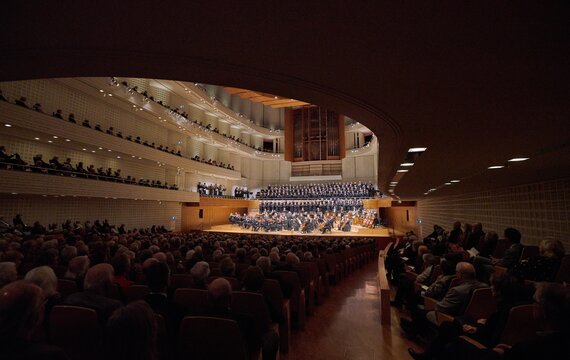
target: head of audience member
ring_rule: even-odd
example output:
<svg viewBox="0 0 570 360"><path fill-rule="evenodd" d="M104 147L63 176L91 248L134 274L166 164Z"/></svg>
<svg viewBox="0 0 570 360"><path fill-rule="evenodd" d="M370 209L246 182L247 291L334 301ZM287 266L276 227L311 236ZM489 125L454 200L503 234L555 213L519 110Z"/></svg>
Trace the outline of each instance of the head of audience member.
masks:
<svg viewBox="0 0 570 360"><path fill-rule="evenodd" d="M490 230L492 231L488 231L485 236L486 243L497 243L499 238L498 234L494 231Z"/></svg>
<svg viewBox="0 0 570 360"><path fill-rule="evenodd" d="M273 264L278 264L280 261L280 256L278 252L271 251L269 254L269 258Z"/></svg>
<svg viewBox="0 0 570 360"><path fill-rule="evenodd" d="M474 268L472 264L465 262L459 262L456 266L456 275L459 280L466 281L470 281L475 280L476 276L475 268Z"/></svg>
<svg viewBox="0 0 570 360"><path fill-rule="evenodd" d="M271 271L271 260L269 257L265 256L262 256L258 258L256 262L256 266L260 268L265 276L267 276Z"/></svg>
<svg viewBox="0 0 570 360"><path fill-rule="evenodd" d="M114 273L113 268L110 264L102 263L103 264L98 264L90 268L87 272L85 276L84 283L84 290L94 292L100 295L106 296L109 292L109 290L113 284L113 277Z"/></svg>
<svg viewBox="0 0 570 360"><path fill-rule="evenodd" d="M192 276L194 286L200 288L207 288L207 279L210 273L210 268L208 263L204 261L200 261L193 266L190 272L191 278Z"/></svg>
<svg viewBox="0 0 570 360"><path fill-rule="evenodd" d="M77 256L77 247L73 246L66 245L61 251L60 258L62 265L66 265L67 266L71 260L72 259Z"/></svg>
<svg viewBox="0 0 570 360"><path fill-rule="evenodd" d="M448 276L457 274L456 273L456 264L458 264L445 258L441 260L440 265L442 272L443 275L447 275Z"/></svg>
<svg viewBox="0 0 570 360"><path fill-rule="evenodd" d="M57 278L53 269L47 266L41 266L32 269L26 274L25 279L37 285L41 288L43 292L44 298L48 298L60 296L57 291L58 282Z"/></svg>
<svg viewBox="0 0 570 360"><path fill-rule="evenodd" d="M510 274L502 274L492 275L490 281L491 289L498 305L511 305L517 303L521 303L525 301L531 302L532 292L525 284L524 280Z"/></svg>
<svg viewBox="0 0 570 360"><path fill-rule="evenodd" d="M263 272L259 267L255 266L251 266L246 270L243 282L243 286L245 291L254 292L259 292L262 290L265 277L264 276Z"/></svg>
<svg viewBox="0 0 570 360"><path fill-rule="evenodd" d="M520 243L521 241L521 233L517 229L511 228L506 228L504 231L504 237L513 243Z"/></svg>
<svg viewBox="0 0 570 360"><path fill-rule="evenodd" d="M551 258L562 258L565 254L565 250L563 244L558 240L548 239L544 239L539 244L539 250L540 256Z"/></svg>
<svg viewBox="0 0 570 360"><path fill-rule="evenodd" d="M223 254L221 250L217 249L212 254L212 258L213 262L220 262L223 256Z"/></svg>
<svg viewBox="0 0 570 360"><path fill-rule="evenodd" d="M537 284L537 286L534 298L538 306L537 310L534 315L540 326L545 331L560 332L568 334L570 331L570 289L560 284L554 283L543 282Z"/></svg>
<svg viewBox="0 0 570 360"><path fill-rule="evenodd" d="M88 256L84 255L85 256L79 256L75 257L69 262L68 269L65 275L65 278L70 279L77 279L83 277L87 271L90 265L90 261Z"/></svg>
<svg viewBox="0 0 570 360"><path fill-rule="evenodd" d="M170 276L170 268L165 263L159 262L153 262L146 268L144 272L146 280L148 286L150 291L154 293L166 293L167 288L169 284Z"/></svg>
<svg viewBox="0 0 570 360"><path fill-rule="evenodd" d="M30 341L32 336L42 323L44 315L44 308L43 304L44 298L42 289L38 286L28 281L23 280L19 280L6 285L0 290L0 338L2 342L26 342Z"/></svg>
<svg viewBox="0 0 570 360"><path fill-rule="evenodd" d="M245 263L246 257L247 254L246 249L242 248L238 248L236 251L236 256L239 264L240 263Z"/></svg>
<svg viewBox="0 0 570 360"><path fill-rule="evenodd" d="M114 311L108 320L106 326L106 350L107 354L106 358L114 360L153 360L157 358L156 349L156 340L157 326L154 314L149 305L143 301L135 301Z"/></svg>
<svg viewBox="0 0 570 360"><path fill-rule="evenodd" d="M208 288L208 300L211 307L215 310L219 310L226 311L230 309L232 290L229 281L224 278L217 278L209 284Z"/></svg>
<svg viewBox="0 0 570 360"><path fill-rule="evenodd" d="M483 231L483 227L481 223L474 223L473 226L473 232L481 232Z"/></svg>
<svg viewBox="0 0 570 360"><path fill-rule="evenodd" d="M294 264L299 264L300 262L299 258L292 252L288 252L286 256L286 263L291 266L296 265Z"/></svg>
<svg viewBox="0 0 570 360"><path fill-rule="evenodd" d="M235 264L229 256L225 256L227 257L222 258L219 263L221 275L224 276L229 277L233 277L235 276L236 266Z"/></svg>
<svg viewBox="0 0 570 360"><path fill-rule="evenodd" d="M153 257L154 258L161 262L165 263L169 262L168 261L167 255L163 252L158 252L154 254Z"/></svg>
<svg viewBox="0 0 570 360"><path fill-rule="evenodd" d="M1 288L11 282L16 281L17 277L17 271L16 264L13 262L0 262L0 288Z"/></svg>
<svg viewBox="0 0 570 360"><path fill-rule="evenodd" d="M112 258L111 263L112 266L114 271L115 276L119 276L124 277L129 273L131 266L131 262L130 258L127 254L123 253L116 255Z"/></svg>
<svg viewBox="0 0 570 360"><path fill-rule="evenodd" d="M435 265L436 261L437 258L432 254L430 253L425 253L427 254L423 254L423 262L425 267L427 267Z"/></svg>

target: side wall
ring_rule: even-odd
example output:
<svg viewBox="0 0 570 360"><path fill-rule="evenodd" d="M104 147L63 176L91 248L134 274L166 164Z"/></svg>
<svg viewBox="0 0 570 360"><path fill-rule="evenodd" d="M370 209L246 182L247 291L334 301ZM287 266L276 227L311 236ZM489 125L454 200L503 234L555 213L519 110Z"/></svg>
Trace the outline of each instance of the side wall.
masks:
<svg viewBox="0 0 570 360"><path fill-rule="evenodd" d="M89 219L92 223L97 219L101 220L108 219L110 223L116 225L125 224L127 229L157 225L163 225L170 230L173 220L175 225L174 230L180 230L181 220L181 203L177 202L132 200L116 199L68 197L45 197L10 195L0 195L1 211L0 216L4 216L5 221L11 222L14 215L21 214L24 221L27 225L32 225L36 220L46 226L51 223L61 223L69 219L73 221L78 220L84 222Z"/></svg>
<svg viewBox="0 0 570 360"><path fill-rule="evenodd" d="M462 195L427 198L418 202L418 217L421 221L421 236L431 233L434 224L442 225L445 229L450 229L453 222L457 220L470 223L481 222L484 230L496 230L501 236L503 230L508 227L514 227L521 231L523 244L537 244L546 237L551 237L563 242L567 251L570 251L570 178L552 181L536 183Z"/></svg>

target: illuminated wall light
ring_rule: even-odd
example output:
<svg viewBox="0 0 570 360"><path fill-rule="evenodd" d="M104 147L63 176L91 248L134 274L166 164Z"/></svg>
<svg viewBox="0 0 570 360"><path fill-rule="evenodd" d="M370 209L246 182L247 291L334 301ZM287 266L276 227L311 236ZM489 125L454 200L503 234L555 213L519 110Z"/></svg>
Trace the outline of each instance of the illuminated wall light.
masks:
<svg viewBox="0 0 570 360"><path fill-rule="evenodd" d="M493 166L489 166L488 169L500 169L505 167L501 165L495 165Z"/></svg>
<svg viewBox="0 0 570 360"><path fill-rule="evenodd" d="M459 180L452 180L449 182L454 183L458 183L461 181Z"/></svg>
<svg viewBox="0 0 570 360"><path fill-rule="evenodd" d="M397 172L402 173L408 172L408 170L406 169L400 169L398 170L397 171Z"/></svg>
<svg viewBox="0 0 570 360"><path fill-rule="evenodd" d="M406 167L410 167L414 165L414 163L404 162L406 163L402 163L400 166Z"/></svg>
<svg viewBox="0 0 570 360"><path fill-rule="evenodd" d="M520 162L528 160L530 158L519 157L521 158L513 158L507 161L512 162Z"/></svg>
<svg viewBox="0 0 570 360"><path fill-rule="evenodd" d="M408 152L412 153L423 152L427 150L427 147L411 147L413 148L409 148Z"/></svg>

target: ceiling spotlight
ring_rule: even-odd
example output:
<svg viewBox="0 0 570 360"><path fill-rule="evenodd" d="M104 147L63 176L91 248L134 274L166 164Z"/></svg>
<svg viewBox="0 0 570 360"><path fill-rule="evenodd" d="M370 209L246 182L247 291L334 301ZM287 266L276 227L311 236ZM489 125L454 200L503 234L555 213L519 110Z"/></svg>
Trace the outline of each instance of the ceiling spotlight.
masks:
<svg viewBox="0 0 570 360"><path fill-rule="evenodd" d="M458 183L461 181L459 180L452 180L449 182L454 183Z"/></svg>
<svg viewBox="0 0 570 360"><path fill-rule="evenodd" d="M414 165L414 163L406 162L404 164L403 162L400 166L406 167L410 167Z"/></svg>
<svg viewBox="0 0 570 360"><path fill-rule="evenodd" d="M501 165L495 165L493 166L489 166L488 169L500 169L505 167Z"/></svg>
<svg viewBox="0 0 570 360"><path fill-rule="evenodd" d="M69 139L64 140L67 142L68 142L72 141Z"/></svg>
<svg viewBox="0 0 570 360"><path fill-rule="evenodd" d="M402 173L408 172L408 170L406 169L400 169L398 170L397 171L397 172Z"/></svg>
<svg viewBox="0 0 570 360"><path fill-rule="evenodd" d="M90 152L94 153L97 151L93 150Z"/></svg>
<svg viewBox="0 0 570 360"><path fill-rule="evenodd" d="M112 152L112 150L110 149L108 149L108 152Z"/></svg>
<svg viewBox="0 0 570 360"><path fill-rule="evenodd" d="M98 91L102 93L105 91L101 89Z"/></svg>
<svg viewBox="0 0 570 360"><path fill-rule="evenodd" d="M135 156L133 155L130 157L135 158Z"/></svg>
<svg viewBox="0 0 570 360"><path fill-rule="evenodd" d="M53 138L55 139L59 139L57 138L59 137L54 135Z"/></svg>
<svg viewBox="0 0 570 360"><path fill-rule="evenodd" d="M528 160L530 158L519 157L521 158L513 158L507 161L512 162L519 162Z"/></svg>
<svg viewBox="0 0 570 360"><path fill-rule="evenodd" d="M120 159L122 157L118 156L117 155L117 159Z"/></svg>
<svg viewBox="0 0 570 360"><path fill-rule="evenodd" d="M110 97L114 96L113 95L109 93L108 96Z"/></svg>
<svg viewBox="0 0 570 360"><path fill-rule="evenodd" d="M33 138L36 140L40 140L40 138L38 137Z"/></svg>
<svg viewBox="0 0 570 360"><path fill-rule="evenodd" d="M12 127L12 125L10 124L6 124L3 126L8 127Z"/></svg>
<svg viewBox="0 0 570 360"><path fill-rule="evenodd" d="M413 153L423 152L427 150L427 147L411 147L413 148L409 148L408 152Z"/></svg>
<svg viewBox="0 0 570 360"><path fill-rule="evenodd" d="M53 141L52 140L48 140L48 143L53 143Z"/></svg>
<svg viewBox="0 0 570 360"><path fill-rule="evenodd" d="M84 151L88 150L86 148L82 148L83 152Z"/></svg>
<svg viewBox="0 0 570 360"><path fill-rule="evenodd" d="M449 185L448 186L453 184L450 182L446 182L445 185Z"/></svg>
<svg viewBox="0 0 570 360"><path fill-rule="evenodd" d="M100 150L103 150L103 148L101 147L97 148Z"/></svg>
<svg viewBox="0 0 570 360"><path fill-rule="evenodd" d="M425 192L424 195L428 195L429 193L430 192Z"/></svg>

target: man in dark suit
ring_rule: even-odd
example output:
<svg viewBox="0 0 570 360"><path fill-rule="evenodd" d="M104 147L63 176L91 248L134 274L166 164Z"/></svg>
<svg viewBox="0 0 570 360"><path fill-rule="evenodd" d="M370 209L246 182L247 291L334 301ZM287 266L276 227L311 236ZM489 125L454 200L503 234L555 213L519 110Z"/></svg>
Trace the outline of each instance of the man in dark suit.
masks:
<svg viewBox="0 0 570 360"><path fill-rule="evenodd" d="M113 267L105 262L92 267L87 271L84 282L84 291L72 294L66 298L63 304L84 307L94 309L96 312L100 323L104 325L113 311L122 306L122 302L107 297L110 291L111 286L115 286L113 282Z"/></svg>
<svg viewBox="0 0 570 360"><path fill-rule="evenodd" d="M456 276L459 280L460 284L448 290L444 298L437 303L436 310L427 312L422 308L411 308L412 321L401 319L401 327L411 339L425 329L429 322L436 323L436 311L438 311L452 316L459 315L465 308L470 299L472 292L476 289L486 287L487 285L476 280L476 275L475 270L472 264L465 262L459 262L456 266Z"/></svg>
<svg viewBox="0 0 570 360"><path fill-rule="evenodd" d="M453 316L460 315L465 308L470 299L472 292L476 289L489 286L476 280L476 275L475 270L472 264L465 262L459 262L456 267L456 276L460 283L460 284L452 288L450 288L443 299L436 304L436 311L444 313ZM436 316L435 311L430 311L426 316L431 322L436 323Z"/></svg>
<svg viewBox="0 0 570 360"><path fill-rule="evenodd" d="M509 241L511 245L508 248L501 259L493 258L489 258L481 256L476 256L473 260L473 264L481 279L488 279L493 272L493 266L501 266L509 269L518 263L522 253L523 246L521 243L521 234L517 229L511 228L507 228L504 232L504 238Z"/></svg>

